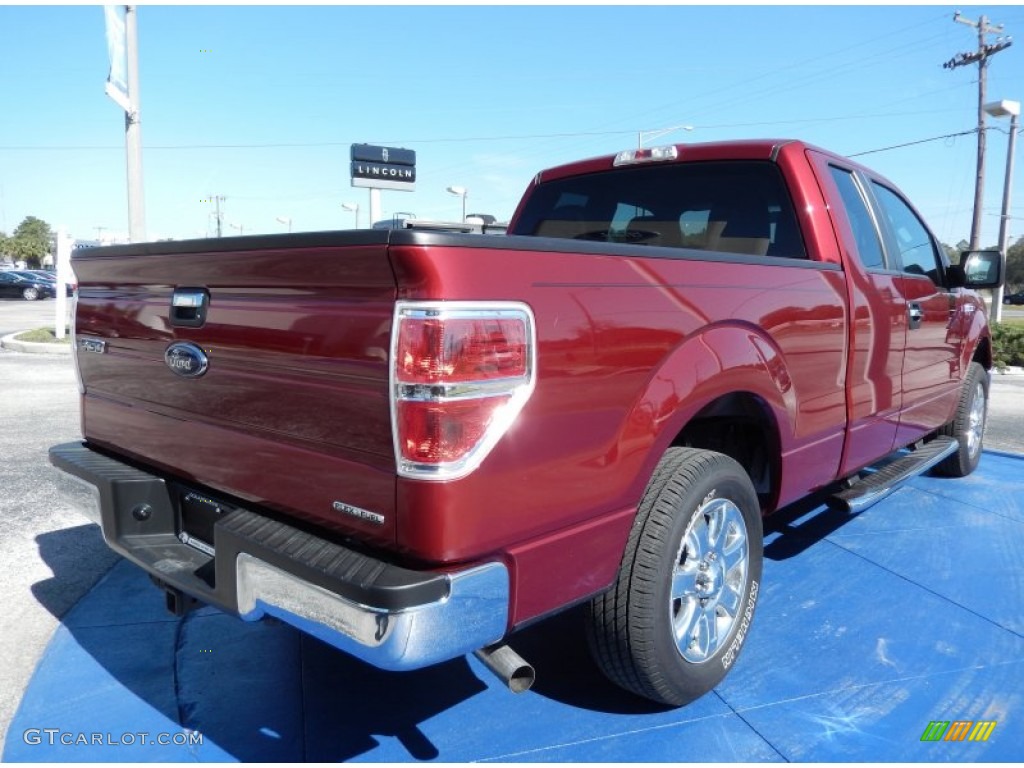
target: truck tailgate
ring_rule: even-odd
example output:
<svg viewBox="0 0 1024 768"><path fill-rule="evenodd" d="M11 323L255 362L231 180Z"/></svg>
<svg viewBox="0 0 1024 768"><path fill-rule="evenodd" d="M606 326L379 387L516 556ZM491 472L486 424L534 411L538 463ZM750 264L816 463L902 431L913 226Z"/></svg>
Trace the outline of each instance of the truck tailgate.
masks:
<svg viewBox="0 0 1024 768"><path fill-rule="evenodd" d="M76 251L73 262L79 285L76 315L77 360L84 386L82 430L88 442L201 486L380 544L394 543L395 479L388 392L388 350L396 286L387 255L387 232L357 232L160 243ZM206 370L200 375L182 375L164 356L177 342L206 356ZM189 326L188 309L171 310L174 295L205 296L205 319Z"/></svg>

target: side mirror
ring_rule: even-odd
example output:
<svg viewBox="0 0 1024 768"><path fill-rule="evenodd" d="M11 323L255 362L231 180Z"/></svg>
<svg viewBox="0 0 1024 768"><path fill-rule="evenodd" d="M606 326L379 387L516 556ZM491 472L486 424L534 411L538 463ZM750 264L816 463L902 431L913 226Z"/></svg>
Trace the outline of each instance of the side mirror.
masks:
<svg viewBox="0 0 1024 768"><path fill-rule="evenodd" d="M963 251L959 264L950 267L947 273L953 287L965 287L973 289L991 289L998 288L1003 282L1003 258L1001 252L997 250Z"/></svg>

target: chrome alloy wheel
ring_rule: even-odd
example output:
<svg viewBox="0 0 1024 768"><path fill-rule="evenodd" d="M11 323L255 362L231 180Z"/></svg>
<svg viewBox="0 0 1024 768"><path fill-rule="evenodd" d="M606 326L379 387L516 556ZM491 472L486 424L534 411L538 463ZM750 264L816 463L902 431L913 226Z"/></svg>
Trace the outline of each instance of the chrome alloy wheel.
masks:
<svg viewBox="0 0 1024 768"><path fill-rule="evenodd" d="M981 448L985 428L986 412L986 393L982 382L978 381L975 386L970 409L966 434L968 455L972 459L977 455Z"/></svg>
<svg viewBox="0 0 1024 768"><path fill-rule="evenodd" d="M749 549L747 529L740 509L730 499L718 498L704 502L694 515L682 539L673 570L669 609L675 641L680 654L687 662L700 663L714 655L724 642L738 619L743 601L749 562Z"/></svg>

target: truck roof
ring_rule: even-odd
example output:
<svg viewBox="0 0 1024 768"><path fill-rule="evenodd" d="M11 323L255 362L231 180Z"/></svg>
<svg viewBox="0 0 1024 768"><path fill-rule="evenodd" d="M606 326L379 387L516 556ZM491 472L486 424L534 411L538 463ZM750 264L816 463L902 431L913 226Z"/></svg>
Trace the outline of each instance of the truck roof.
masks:
<svg viewBox="0 0 1024 768"><path fill-rule="evenodd" d="M675 146L679 157L674 162L726 160L772 160L785 147L791 151L809 149L843 159L845 163L869 170L857 162L832 151L795 139L774 138L770 139L751 139L696 143L685 143L658 146ZM610 169L617 154L606 154L556 166L540 171L534 179L534 183L583 174L597 172Z"/></svg>
<svg viewBox="0 0 1024 768"><path fill-rule="evenodd" d="M891 181L876 171L848 157L802 140L783 138L763 138L695 143L666 144L657 146L675 146L679 156L674 160L665 160L660 162L677 162L740 160L775 160L782 151L802 153L806 150L812 150L841 160L844 164L861 170L890 185ZM532 184L551 181L556 179L610 170L613 166L617 153L597 156L552 167L539 172L533 179Z"/></svg>

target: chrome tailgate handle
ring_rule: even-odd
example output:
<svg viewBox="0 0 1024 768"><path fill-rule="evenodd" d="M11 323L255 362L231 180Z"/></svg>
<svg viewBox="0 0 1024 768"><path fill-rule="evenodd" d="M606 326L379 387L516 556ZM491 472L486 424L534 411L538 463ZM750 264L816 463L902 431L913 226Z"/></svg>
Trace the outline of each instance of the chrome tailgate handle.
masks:
<svg viewBox="0 0 1024 768"><path fill-rule="evenodd" d="M209 295L206 289L190 288L177 288L173 293L171 301L170 322L172 326L187 327L199 327L204 325L209 304Z"/></svg>

